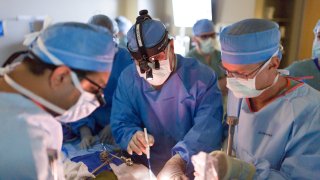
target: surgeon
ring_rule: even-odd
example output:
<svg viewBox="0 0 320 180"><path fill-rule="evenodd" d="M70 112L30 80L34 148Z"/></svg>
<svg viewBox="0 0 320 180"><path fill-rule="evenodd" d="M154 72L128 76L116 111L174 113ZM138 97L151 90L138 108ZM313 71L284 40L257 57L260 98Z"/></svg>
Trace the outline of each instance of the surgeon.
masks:
<svg viewBox="0 0 320 180"><path fill-rule="evenodd" d="M0 85L0 126L0 153L1 157L0 172L0 179L64 179L62 164L60 154L62 143L62 128L60 123L72 122L87 116L99 106L103 104L102 97L102 89L106 86L112 66L114 55L117 49L112 39L112 35L105 29L81 23L71 22L53 24L39 33L29 35L25 42L28 47L26 51L13 54L8 60L5 68L1 68ZM19 54L22 60L19 64L11 63Z"/></svg>
<svg viewBox="0 0 320 180"><path fill-rule="evenodd" d="M187 55L187 57L191 57L194 58L207 65L214 70L217 75L218 79L218 83L223 95L227 95L226 80L225 74L223 71L220 67L221 67L221 52L216 48L218 47L216 38L216 34L214 30L213 22L207 19L202 19L197 21L194 25L192 29L193 35L192 39L195 44L195 47L190 50Z"/></svg>
<svg viewBox="0 0 320 180"><path fill-rule="evenodd" d="M269 20L257 19L247 19L235 23L223 29L220 35L220 41L222 49L222 63L227 73L227 86L237 98L242 98L242 103L239 112L239 123L236 127L233 146L236 157L227 156L226 153L219 151L212 152L207 159L212 159L206 164L211 164L213 168L206 169L200 168L197 156L193 160L195 163L196 174L200 176L207 172L216 172L219 179L318 179L320 176L320 150L319 146L320 130L320 92L303 83L279 74L278 69L280 63L281 57L280 33L278 24ZM214 173L211 173L211 178L214 179Z"/></svg>
<svg viewBox="0 0 320 180"><path fill-rule="evenodd" d="M119 78L118 85L113 98L113 104L111 116L111 129L116 141L120 146L130 154L134 154L133 159L139 160L148 167L146 163L147 143L143 131L146 127L148 135L147 136L151 151L150 154L151 168L153 172L160 179L170 179L192 177L193 169L190 159L192 155L200 151L210 152L221 148L221 140L222 132L221 128L222 112L222 102L221 93L218 88L216 75L211 69L195 59L187 58L174 54L174 42L169 36L166 27L159 21L151 19L147 10L142 10L137 18L137 23L128 31L128 48L136 63L131 65L124 70Z"/></svg>
<svg viewBox="0 0 320 180"><path fill-rule="evenodd" d="M295 62L285 69L289 70L290 76L301 78L305 83L316 89L320 92L320 20L319 20L314 29L314 38L312 50L312 58L310 59Z"/></svg>
<svg viewBox="0 0 320 180"><path fill-rule="evenodd" d="M127 49L119 47L117 52L114 58L112 69L107 86L104 88L103 92L106 103L105 105L98 108L91 114L87 117L84 118L79 121L72 123L68 124L72 131L72 132L81 137L80 148L86 149L90 147L94 142L94 135L99 135L99 141L110 144L114 144L114 140L111 133L110 123L110 119L112 103L112 97L117 86L117 82L120 75L123 70L129 65L133 62L130 54ZM115 39L118 32L118 27L115 21L111 19L106 15L98 14L91 17L88 23L106 28L113 34Z"/></svg>
<svg viewBox="0 0 320 180"><path fill-rule="evenodd" d="M119 32L117 33L117 37L119 41L119 46L125 48L126 48L128 40L127 39L127 33L131 27L132 26L132 22L130 20L123 16L119 16L115 18L115 20L118 26Z"/></svg>

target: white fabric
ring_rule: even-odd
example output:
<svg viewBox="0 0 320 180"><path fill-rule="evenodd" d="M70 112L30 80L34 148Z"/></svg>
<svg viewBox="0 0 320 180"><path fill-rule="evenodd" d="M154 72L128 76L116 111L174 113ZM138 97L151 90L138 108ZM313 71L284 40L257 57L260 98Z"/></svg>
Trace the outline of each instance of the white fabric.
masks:
<svg viewBox="0 0 320 180"><path fill-rule="evenodd" d="M53 179L50 169L48 159L47 149L52 149L60 151L62 144L62 139L63 137L61 124L49 114L34 104L33 102L18 94L0 92L0 112L1 116L0 121L0 155L1 159L0 168L0 179ZM64 179L62 165L59 155L57 160L58 170L58 175L59 179Z"/></svg>
<svg viewBox="0 0 320 180"><path fill-rule="evenodd" d="M74 180L85 179L89 177L94 178L96 177L91 173L88 171L88 167L82 162L78 162L78 163L68 160L70 159L65 159L67 160L63 163L63 168L65 172L65 176L66 180Z"/></svg>
<svg viewBox="0 0 320 180"><path fill-rule="evenodd" d="M124 163L118 166L112 163L111 162L110 166L117 177L118 179L119 180L156 180L156 178L153 173L151 179L150 179L149 172L148 168L141 164L133 164L133 166L128 166Z"/></svg>

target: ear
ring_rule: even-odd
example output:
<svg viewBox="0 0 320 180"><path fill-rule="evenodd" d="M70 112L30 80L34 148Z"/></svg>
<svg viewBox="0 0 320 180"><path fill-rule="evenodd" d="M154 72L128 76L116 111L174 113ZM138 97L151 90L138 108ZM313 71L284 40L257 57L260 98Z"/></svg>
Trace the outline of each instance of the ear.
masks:
<svg viewBox="0 0 320 180"><path fill-rule="evenodd" d="M280 60L278 56L274 56L276 57L272 57L272 59L269 65L269 69L274 68L274 69L278 69L280 65Z"/></svg>
<svg viewBox="0 0 320 180"><path fill-rule="evenodd" d="M71 73L71 69L66 66L59 66L53 70L49 78L50 83L50 87L54 89L59 89L59 88L64 86L64 84L69 83L70 83L71 79L69 74Z"/></svg>

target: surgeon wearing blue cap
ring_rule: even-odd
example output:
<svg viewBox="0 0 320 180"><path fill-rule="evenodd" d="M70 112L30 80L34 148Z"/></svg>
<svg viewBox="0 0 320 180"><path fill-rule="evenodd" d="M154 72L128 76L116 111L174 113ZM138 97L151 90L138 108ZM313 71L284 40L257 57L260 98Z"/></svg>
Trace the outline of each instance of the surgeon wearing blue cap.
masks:
<svg viewBox="0 0 320 180"><path fill-rule="evenodd" d="M5 67L0 69L0 120L1 124L0 131L0 152L1 156L0 179L65 179L60 154L63 137L61 123L71 122L87 116L99 106L103 104L102 90L107 83L112 66L114 55L117 49L113 41L112 35L105 29L81 23L68 22L66 23L59 23L48 27L41 31L28 36L24 43L29 47L26 51L14 53L5 63ZM93 177L81 163L77 165L67 161L65 165L71 166L75 169L79 168L83 170L79 175L66 176L74 179L88 177ZM14 62L20 55L22 62L18 63Z"/></svg>
<svg viewBox="0 0 320 180"><path fill-rule="evenodd" d="M194 59L186 58L174 53L174 42L169 37L166 27L159 21L151 19L146 10L142 10L137 18L137 23L128 31L128 48L136 63L131 65L123 71L119 79L117 88L113 98L113 104L111 118L111 129L116 141L122 149L127 150L128 154L133 154L133 160L143 162L146 166L146 147L148 146L142 129L147 129L150 152L151 169L158 179L170 179L192 177L193 169L190 157L194 154L200 151L210 152L221 148L222 127L221 123L222 117L222 99L220 90L218 88L216 74L208 67Z"/></svg>
<svg viewBox="0 0 320 180"><path fill-rule="evenodd" d="M300 61L297 61L292 64L288 67L285 69L289 70L289 75L295 77L300 78L307 84L316 89L320 92L320 20L319 20L316 25L313 31L314 33L314 39L312 49L312 57L313 58Z"/></svg>
<svg viewBox="0 0 320 180"><path fill-rule="evenodd" d="M214 70L218 77L219 86L224 96L227 93L226 82L225 74L221 68L221 52L216 48L218 47L216 38L216 34L214 30L214 26L212 21L207 19L199 19L194 25L192 29L193 35L192 39L195 44L195 47L190 50L186 56L194 58L207 65Z"/></svg>
<svg viewBox="0 0 320 180"><path fill-rule="evenodd" d="M104 88L103 92L106 103L105 105L98 108L91 114L87 117L73 123L67 124L65 129L71 129L73 134L80 136L81 140L80 147L84 149L91 147L94 142L94 135L98 135L100 141L109 144L114 144L114 140L111 133L110 123L110 119L112 103L112 98L115 90L117 86L117 82L120 75L123 70L129 65L133 62L130 54L127 49L118 46L118 50L115 55L114 58L112 69L107 86ZM99 14L91 17L88 23L106 28L116 37L118 31L118 27L115 21L105 15ZM72 133L64 133L64 138L66 141L70 138L75 138L71 136L68 137L67 135Z"/></svg>
<svg viewBox="0 0 320 180"><path fill-rule="evenodd" d="M305 84L280 74L278 68L281 60L280 37L279 27L277 23L268 20L258 19L246 19L233 24L224 28L220 35L220 40L222 49L222 63L226 70L227 74L227 86L233 93L238 98L242 99L239 115L239 124L236 126L233 146L236 158L228 156L223 151L215 151L210 154L211 164L214 164L213 168L217 173L219 179L318 179L320 176L320 140L320 93L316 90ZM195 168L198 174L203 174L203 170Z"/></svg>
<svg viewBox="0 0 320 180"><path fill-rule="evenodd" d="M119 32L117 33L117 37L119 41L119 46L122 47L126 48L128 40L127 39L127 33L131 27L132 26L132 22L130 20L123 16L119 16L115 18L115 20L118 26Z"/></svg>

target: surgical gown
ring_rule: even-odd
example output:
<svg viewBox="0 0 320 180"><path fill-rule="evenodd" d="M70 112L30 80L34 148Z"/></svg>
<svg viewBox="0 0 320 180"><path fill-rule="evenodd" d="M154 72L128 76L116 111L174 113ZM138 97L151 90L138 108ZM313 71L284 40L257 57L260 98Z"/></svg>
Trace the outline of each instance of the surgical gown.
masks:
<svg viewBox="0 0 320 180"><path fill-rule="evenodd" d="M242 106L240 112L239 124L236 128L235 135L235 149L237 158L254 164L257 170L255 175L255 179L273 179L277 180L284 179L319 179L320 175L320 93L306 84L300 83L293 87L285 94L278 97L272 102L256 112L251 111L247 101L242 101Z"/></svg>
<svg viewBox="0 0 320 180"><path fill-rule="evenodd" d="M112 132L116 141L122 149L126 150L129 142L136 131L142 131L145 126L148 132L155 138L155 143L151 148L151 168L156 175L172 155L178 153L187 163L187 172L190 173L194 170L190 161L191 156L201 151L209 152L221 148L222 127L221 123L222 117L222 97L217 85L217 78L215 74L212 70L195 59L187 58L177 55L177 67L175 71L164 84L160 90L156 90L145 80L139 76L134 64L125 69L121 75L118 82L118 87L114 95L111 119ZM144 155L139 158L145 159Z"/></svg>
<svg viewBox="0 0 320 180"><path fill-rule="evenodd" d="M0 154L0 179L40 179L38 180L52 179L52 174L50 173L49 158L50 153L56 153L60 152L62 144L62 131L61 124L49 114L36 105L31 101L23 96L18 94L0 92ZM58 167L58 177L64 180L64 176L61 162L59 158L54 161Z"/></svg>
<svg viewBox="0 0 320 180"><path fill-rule="evenodd" d="M217 50L214 50L214 51L210 53L210 62L208 63L203 55L199 54L196 48L194 46L194 48L190 50L186 56L189 57L194 58L207 65L214 70L218 77L218 79L224 78L225 76L225 74L220 67L221 65L221 52Z"/></svg>
<svg viewBox="0 0 320 180"><path fill-rule="evenodd" d="M123 70L129 65L133 62L133 61L130 54L126 49L119 47L118 51L115 56L111 73L106 87L104 90L104 97L106 101L106 105L102 107L97 108L94 112L87 117L73 123L70 123L69 126L71 126L72 132L76 134L77 135L79 135L79 131L80 127L85 126L89 127L91 130L93 134L98 134L104 127L110 123L110 118L112 103L112 98L115 90L117 86L117 82L120 75Z"/></svg>
<svg viewBox="0 0 320 180"><path fill-rule="evenodd" d="M292 64L288 67L285 69L289 70L290 74L290 76L297 77L309 77L307 76L311 77L307 79L302 79L303 81L312 87L320 91L320 67L319 63L318 58L314 58L316 59L302 60L304 61L298 61Z"/></svg>

